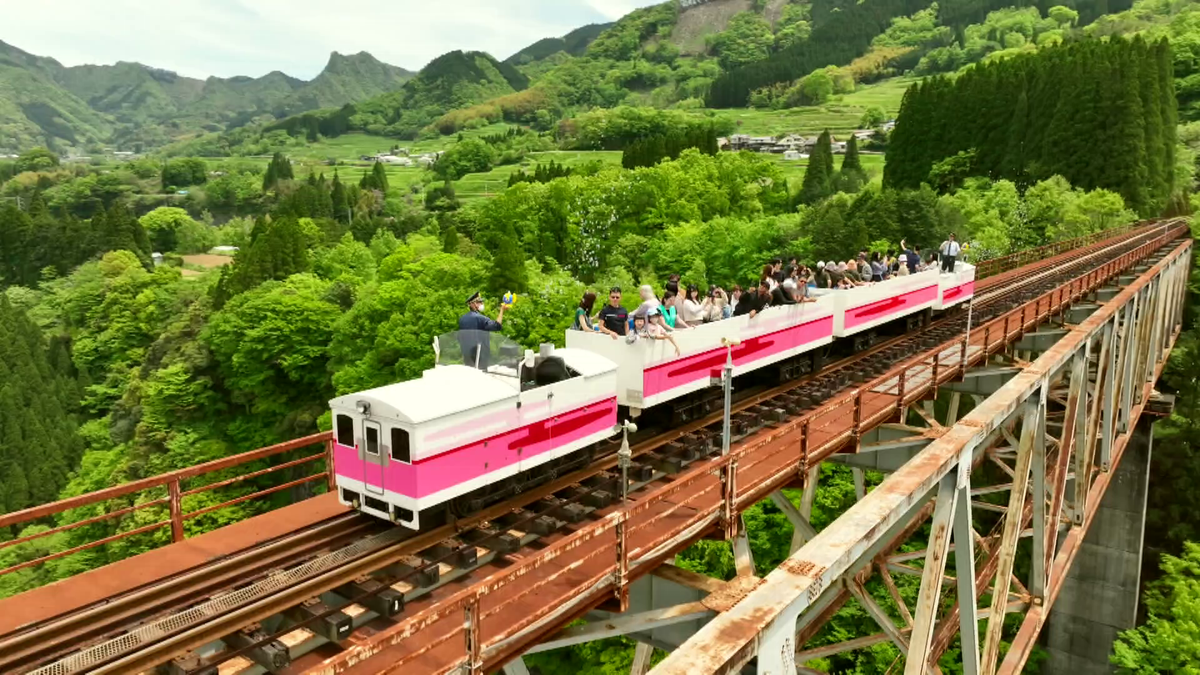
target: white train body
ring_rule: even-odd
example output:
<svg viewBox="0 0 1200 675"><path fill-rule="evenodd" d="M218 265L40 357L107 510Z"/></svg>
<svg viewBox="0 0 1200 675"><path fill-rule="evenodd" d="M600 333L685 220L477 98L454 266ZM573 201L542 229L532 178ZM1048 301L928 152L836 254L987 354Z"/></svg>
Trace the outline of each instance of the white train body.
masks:
<svg viewBox="0 0 1200 675"><path fill-rule="evenodd" d="M945 310L973 297L975 267L959 262L953 274L928 271L853 289L820 292L816 302L768 308L753 318L740 316L673 333L679 356L669 341L640 339L631 344L597 332L566 331L566 348L554 350L534 368L530 352L524 362L493 365L484 370L469 365L438 365L416 379L336 398L332 402L335 474L341 502L413 529L421 528L420 513L444 506L446 502L572 454L617 433L618 405L637 413L710 387L727 360L723 339L739 343L732 350L735 377L928 309Z"/></svg>

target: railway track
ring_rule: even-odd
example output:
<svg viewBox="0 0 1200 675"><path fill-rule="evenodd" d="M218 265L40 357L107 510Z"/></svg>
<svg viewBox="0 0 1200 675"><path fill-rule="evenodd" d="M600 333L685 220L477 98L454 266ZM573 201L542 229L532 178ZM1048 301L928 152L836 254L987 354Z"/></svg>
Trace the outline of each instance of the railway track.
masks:
<svg viewBox="0 0 1200 675"><path fill-rule="evenodd" d="M298 638L317 643L380 618L397 618L409 607L435 602L438 590L495 569L524 547L550 544L596 518L621 497L614 443L586 468L442 528L423 534L381 529L373 520L350 514L207 567L0 640L0 671L37 673L136 672L173 660L172 671L183 673L215 672L215 665L239 659L274 670L285 667L289 650ZM977 325L1162 233L1160 227L1141 229L1115 243L1108 241L981 282L970 319L966 310L942 318L918 332L890 339L805 377L778 386L744 392L733 410L733 440L747 437L785 416L804 414L843 389L880 374L909 355L932 347L964 333L969 319ZM635 440L628 492L633 495L720 451L720 413L715 413L680 427ZM220 638L228 646L222 653L201 655L194 651ZM297 607L286 623L271 618L284 610ZM348 603L328 602L331 590Z"/></svg>

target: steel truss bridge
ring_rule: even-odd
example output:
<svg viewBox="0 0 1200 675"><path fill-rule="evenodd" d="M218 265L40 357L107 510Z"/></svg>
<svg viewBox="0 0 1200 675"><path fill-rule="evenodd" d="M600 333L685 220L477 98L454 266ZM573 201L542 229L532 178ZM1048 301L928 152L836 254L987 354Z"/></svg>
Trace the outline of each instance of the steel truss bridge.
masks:
<svg viewBox="0 0 1200 675"><path fill-rule="evenodd" d="M959 658L967 675L1020 672L1050 620L1080 632L1088 612L1070 609L1107 588L1117 605L1136 604L1136 584L1096 583L1087 561L1140 550L1141 527L1105 528L1106 517L1136 523L1136 495L1116 505L1118 495L1145 486L1150 420L1169 411L1171 401L1153 390L1182 324L1193 243L1183 221L1156 221L983 263L972 308L793 382L743 395L734 408L731 450L721 452L721 414L634 441L633 463L624 486L612 453L587 468L442 529L415 535L346 511L328 492L330 435L320 434L0 517L10 532L37 523L0 547L26 547L3 575L30 575L48 563L86 553L107 554L124 544L162 542L156 549L0 601L0 671L42 673L526 673L522 655L618 635L637 640L633 674L647 673L655 647L671 651L651 672L664 674L813 672L822 659L889 641L901 652L905 673L940 673L939 658ZM769 498L794 526L790 556L763 577L757 573L742 512ZM809 522L825 461L851 466L858 500L820 532ZM730 540L738 575L716 580L675 566L674 555L702 538ZM878 623L878 633L838 642L819 637L823 628L846 603L857 603ZM296 502L203 535L189 532L220 508L266 498ZM1051 630L1042 639L1054 658L1071 659L1069 640ZM921 579L916 601L906 600L896 579ZM869 487L867 470L886 476ZM44 545L56 534L71 545ZM797 504L784 489L803 490Z"/></svg>

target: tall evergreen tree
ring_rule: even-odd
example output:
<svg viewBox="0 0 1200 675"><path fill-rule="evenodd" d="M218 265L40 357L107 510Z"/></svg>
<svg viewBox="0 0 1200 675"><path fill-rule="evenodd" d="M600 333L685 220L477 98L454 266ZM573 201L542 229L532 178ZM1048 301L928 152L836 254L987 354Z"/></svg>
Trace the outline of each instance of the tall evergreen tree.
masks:
<svg viewBox="0 0 1200 675"><path fill-rule="evenodd" d="M861 159L859 154L857 138L852 134L847 142L845 154L843 158L840 171L844 174L849 173L855 173L865 177L865 171L861 163Z"/></svg>
<svg viewBox="0 0 1200 675"><path fill-rule="evenodd" d="M330 195L333 218L343 223L349 222L350 218L349 209L345 187L341 182L336 169L332 182Z"/></svg>
<svg viewBox="0 0 1200 675"><path fill-rule="evenodd" d="M12 307L4 295L0 293L0 510L10 512L56 499L82 454L82 441L76 433L79 389L70 372L63 369L67 364L55 365L49 357L50 352L39 330L22 310Z"/></svg>
<svg viewBox="0 0 1200 675"><path fill-rule="evenodd" d="M962 153L973 153L970 171L975 175L1010 179L1026 184L1059 174L1082 189L1103 188L1119 192L1129 207L1146 216L1161 212L1173 191L1174 148L1176 143L1174 91L1170 57L1165 45L1147 45L1141 38L1103 40L1082 40L999 61L979 64L955 78L931 77L907 90L890 143L883 181L886 187L914 188L927 181L933 166Z"/></svg>
<svg viewBox="0 0 1200 675"><path fill-rule="evenodd" d="M833 160L832 153L832 142L828 129L819 136L817 143L809 154L808 165L803 180L799 198L800 202L806 204L814 204L825 198L831 193Z"/></svg>

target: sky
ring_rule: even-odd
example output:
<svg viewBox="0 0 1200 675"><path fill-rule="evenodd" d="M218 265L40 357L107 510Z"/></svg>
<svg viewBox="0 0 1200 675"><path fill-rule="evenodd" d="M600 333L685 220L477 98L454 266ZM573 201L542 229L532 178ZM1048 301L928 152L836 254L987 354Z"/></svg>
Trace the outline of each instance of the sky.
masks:
<svg viewBox="0 0 1200 675"><path fill-rule="evenodd" d="M659 3L664 0L342 0L115 0L0 0L0 39L32 54L52 57L66 66L134 61L193 77L248 75L258 77L276 69L305 80L317 76L333 50L347 55L367 50L379 60L415 71L440 54L456 49L486 51L501 60L543 37L557 37L586 24L612 21L637 8Z"/></svg>

